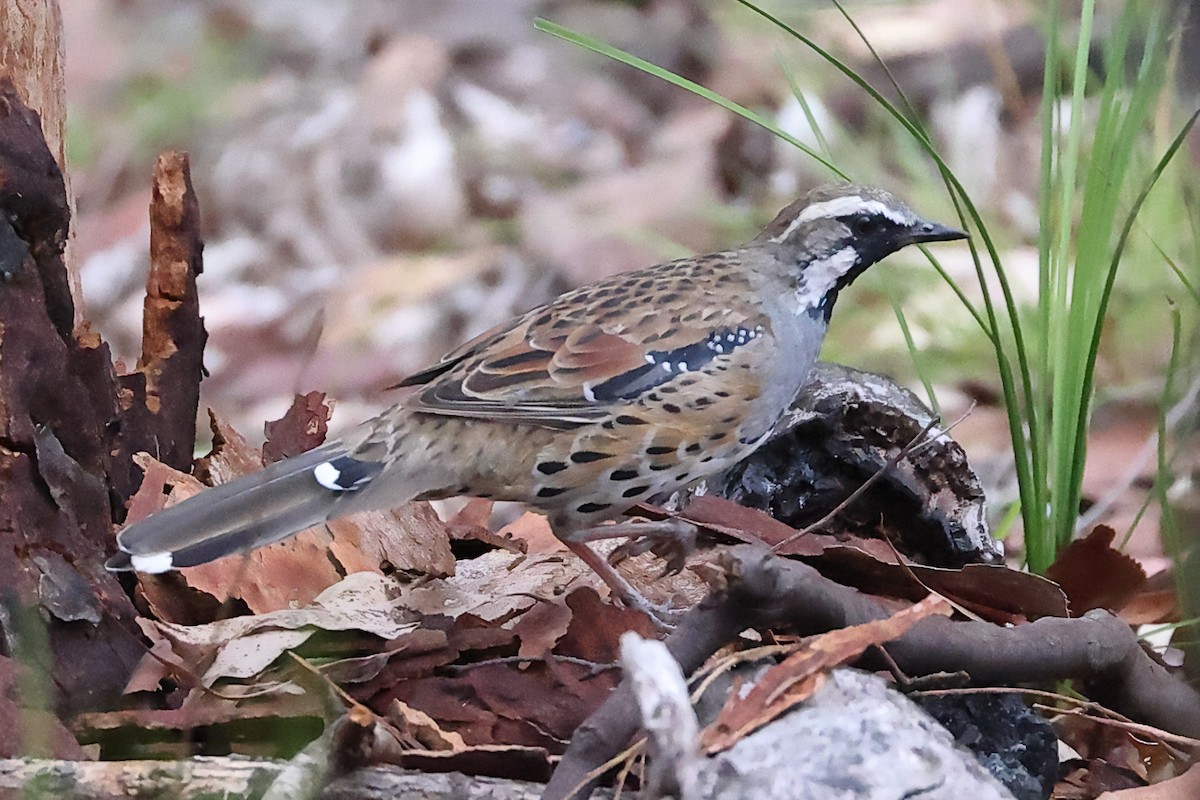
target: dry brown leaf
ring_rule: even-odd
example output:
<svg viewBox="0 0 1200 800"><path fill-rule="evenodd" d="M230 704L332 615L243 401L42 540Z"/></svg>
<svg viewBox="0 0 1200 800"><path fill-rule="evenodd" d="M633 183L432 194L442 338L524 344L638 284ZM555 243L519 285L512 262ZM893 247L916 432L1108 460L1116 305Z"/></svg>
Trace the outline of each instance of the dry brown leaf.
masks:
<svg viewBox="0 0 1200 800"><path fill-rule="evenodd" d="M286 540L242 554L236 554L198 566L178 570L189 587L223 601L229 599L241 599L252 613L259 614L306 605L327 588L337 583L341 576L327 556L332 537L324 527L310 529Z"/></svg>
<svg viewBox="0 0 1200 800"><path fill-rule="evenodd" d="M494 501L481 498L470 498L446 523L452 534L455 538L461 538L467 535L474 529L481 529L490 532L489 524L491 517Z"/></svg>
<svg viewBox="0 0 1200 800"><path fill-rule="evenodd" d="M567 586L580 582L599 585L599 580L579 560L550 556L522 556L500 551L493 551L476 558L459 562L454 576L407 589L403 599L404 606L424 615L438 614L455 617L468 612L488 621L508 619L532 606L538 597L549 599L561 595Z"/></svg>
<svg viewBox="0 0 1200 800"><path fill-rule="evenodd" d="M1060 585L1069 599L1071 612L1075 616L1081 616L1094 608L1121 609L1146 583L1146 574L1137 561L1112 547L1116 533L1110 526L1098 525L1087 535L1070 543L1059 555L1046 572L1046 576Z"/></svg>
<svg viewBox="0 0 1200 800"><path fill-rule="evenodd" d="M421 749L429 751L462 751L467 747L460 734L443 730L431 716L398 700L393 700L387 716L388 721L394 725L403 736L409 739Z"/></svg>
<svg viewBox="0 0 1200 800"><path fill-rule="evenodd" d="M455 562L444 525L426 502L410 502L394 510L360 512L308 530L283 541L247 553L232 556L180 571L189 586L223 600L228 596L243 600L253 613L262 613L305 605L347 573L366 571L381 573L385 564L403 573L439 577L454 573Z"/></svg>
<svg viewBox="0 0 1200 800"><path fill-rule="evenodd" d="M578 726L584 722L592 710L584 699L566 692L550 671L538 665L525 669L515 669L510 664L484 664L466 672L464 678L484 705L499 717L513 723L512 730L522 730L517 736L506 736L495 742L550 747L568 742Z"/></svg>
<svg viewBox="0 0 1200 800"><path fill-rule="evenodd" d="M210 429L213 436L213 446L209 454L196 460L194 468L195 475L206 485L218 485L261 469L263 465L259 449L253 446L228 422L209 409Z"/></svg>
<svg viewBox="0 0 1200 800"><path fill-rule="evenodd" d="M1147 777L1148 760L1165 753L1162 744L1146 741L1121 727L1103 724L1087 713L1064 712L1051 721L1058 737L1082 757L1091 761L1100 761L1135 775L1144 781Z"/></svg>
<svg viewBox="0 0 1200 800"><path fill-rule="evenodd" d="M286 651L300 645L317 631L363 631L385 639L394 639L417 628L418 623L395 596L398 587L391 580L370 572L360 572L349 576L320 594L309 606L297 609L287 609L254 616L233 618L196 626L185 626L162 622L156 623L161 633L174 644L215 650L215 658L202 677L203 684L210 686L222 677L247 678L257 674Z"/></svg>
<svg viewBox="0 0 1200 800"><path fill-rule="evenodd" d="M471 497L466 504L445 523L450 538L458 542L475 541L487 548L496 548L515 553L524 553L528 547L523 541L491 530L490 522L494 501Z"/></svg>
<svg viewBox="0 0 1200 800"><path fill-rule="evenodd" d="M534 512L527 512L498 531L499 535L513 538L525 542L527 554L535 555L562 552L566 550L565 545L554 535L546 518Z"/></svg>
<svg viewBox="0 0 1200 800"><path fill-rule="evenodd" d="M393 698L428 714L442 729L459 733L469 747L492 745L514 745L544 748L552 752L561 752L574 731L599 705L615 685L616 673L606 673L581 681L590 672L586 667L574 664L559 664L560 671L550 670L547 664L537 663L523 667L507 663L481 663L450 676L434 675L395 683L371 703L390 708ZM560 672L574 673L575 679L565 684L559 677ZM586 691L575 691L581 683L586 685Z"/></svg>
<svg viewBox="0 0 1200 800"><path fill-rule="evenodd" d="M555 650L557 654L579 658L598 664L615 663L619 657L619 639L622 633L632 630L647 639L658 639L663 634L643 613L604 601L592 587L582 587L573 591L564 600L573 615L566 633L561 637Z"/></svg>
<svg viewBox="0 0 1200 800"><path fill-rule="evenodd" d="M144 452L139 452L133 456L134 463L143 470L144 476L138 490L128 501L127 525L138 521L163 508L167 503L169 491L172 502L178 502L199 492L206 488L201 482L192 476L170 467Z"/></svg>
<svg viewBox="0 0 1200 800"><path fill-rule="evenodd" d="M512 629L520 640L518 655L524 658L539 658L552 651L567 631L573 615L572 610L563 603L547 600L536 604L518 618Z"/></svg>
<svg viewBox="0 0 1200 800"><path fill-rule="evenodd" d="M325 442L328 429L328 421L332 411L332 405L325 402L325 393L313 391L303 395L295 395L292 404L281 419L265 422L264 429L266 438L262 450L262 460L268 464L306 452Z"/></svg>
<svg viewBox="0 0 1200 800"><path fill-rule="evenodd" d="M152 642L151 646L131 674L123 692L127 694L143 691L156 691L159 687L159 683L173 671L189 672L196 666L187 664L175 651L170 641L161 635L156 626L144 617L138 617L136 621L143 633Z"/></svg>
<svg viewBox="0 0 1200 800"><path fill-rule="evenodd" d="M434 577L446 577L454 574L456 563L450 545L450 537L446 527L429 504L421 501L414 501L390 510L364 512L326 523L332 539L328 547L344 573L366 570L379 571L384 563L402 574Z"/></svg>
<svg viewBox="0 0 1200 800"><path fill-rule="evenodd" d="M858 657L869 647L885 643L905 633L920 620L933 615L950 615L951 607L943 598L932 595L912 606L897 612L888 618L829 632L806 641L798 650L767 671L753 688L743 697L731 696L715 721L702 732L701 743L710 754L726 749L751 732L773 720L808 698L819 686L830 669Z"/></svg>
<svg viewBox="0 0 1200 800"><path fill-rule="evenodd" d="M895 553L887 542L850 536L836 537L814 533L799 537L780 550L780 554L801 556L831 579L876 595L918 600L927 593L926 587L945 595L984 618L995 622L1013 622L1045 616L1067 616L1066 597L1057 585L1041 577L1000 566L974 564L958 569L937 568L906 562L905 568L895 563ZM762 512L717 497L701 496L692 499L681 518L744 542L761 543L772 546L796 533L794 529ZM910 571L920 580L919 584L913 581Z"/></svg>
<svg viewBox="0 0 1200 800"><path fill-rule="evenodd" d="M1062 776L1054 787L1051 797L1055 800L1094 800L1104 792L1144 786L1145 782L1126 770L1107 764L1100 760L1069 759L1060 765L1060 772Z"/></svg>
<svg viewBox="0 0 1200 800"><path fill-rule="evenodd" d="M388 642L383 651L361 656L340 659L324 664L320 669L321 673L331 681L341 687L373 680L393 660L402 659L408 661L420 656L448 650L449 641L445 632L418 628ZM454 659L451 654L438 663L448 663Z"/></svg>
<svg viewBox="0 0 1200 800"><path fill-rule="evenodd" d="M1107 792L1100 795L1096 800L1194 800L1200 797L1200 765L1194 765L1184 773L1176 777L1150 786Z"/></svg>
<svg viewBox="0 0 1200 800"><path fill-rule="evenodd" d="M1177 592L1172 588L1139 591L1118 611L1118 616L1129 625L1159 624L1178 621L1180 616Z"/></svg>
<svg viewBox="0 0 1200 800"><path fill-rule="evenodd" d="M229 599L241 599L252 613L258 614L306 605L345 574L363 571L381 572L385 566L409 574L437 577L453 574L455 563L446 528L427 503L413 502L393 510L361 512L303 532L284 541L179 571L183 584L211 599L189 595L180 588L178 579L141 576L142 591L157 616L166 621L189 624L209 619ZM206 488L199 480L161 464L143 453L136 460L146 473L141 487L130 501L130 522L140 519L162 507L164 489L171 488L167 506L181 501ZM261 468L261 461L241 435L213 414L212 423L216 444L213 452L197 466L223 482Z"/></svg>

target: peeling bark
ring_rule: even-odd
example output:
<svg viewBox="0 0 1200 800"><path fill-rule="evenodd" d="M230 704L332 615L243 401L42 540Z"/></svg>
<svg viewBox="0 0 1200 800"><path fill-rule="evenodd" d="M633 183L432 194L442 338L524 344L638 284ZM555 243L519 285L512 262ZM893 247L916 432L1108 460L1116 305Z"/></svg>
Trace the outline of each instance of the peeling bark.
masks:
<svg viewBox="0 0 1200 800"><path fill-rule="evenodd" d="M63 175L66 196L71 216L75 215L75 202L66 166L65 135L66 113L62 15L58 0L7 0L0 4L0 74L9 77L17 88L23 103L39 115L44 137ZM68 281L74 302L75 320L82 321L82 296L78 266L70 256L73 249L73 232L66 242Z"/></svg>
<svg viewBox="0 0 1200 800"><path fill-rule="evenodd" d="M22 649L19 620L45 619L49 652L29 654L51 679L53 706L61 714L113 704L144 647L138 642L131 605L114 578L103 570L102 560L112 541L112 509L107 490L111 432L116 421L116 382L108 349L95 334L74 332L74 307L63 256L70 217L61 172L43 137L38 116L25 105L10 79L0 82L0 293L0 573L6 577L1 623L6 651Z"/></svg>
<svg viewBox="0 0 1200 800"><path fill-rule="evenodd" d="M141 471L131 462L134 454L143 450L171 467L190 473L196 432L195 425L203 367L203 352L207 337L199 311L196 280L203 268L199 206L191 181L187 154L167 151L155 163L150 211L151 229L149 274L144 304L142 352L135 371L119 377L121 389L121 433L112 476L113 489L124 503L140 485Z"/></svg>

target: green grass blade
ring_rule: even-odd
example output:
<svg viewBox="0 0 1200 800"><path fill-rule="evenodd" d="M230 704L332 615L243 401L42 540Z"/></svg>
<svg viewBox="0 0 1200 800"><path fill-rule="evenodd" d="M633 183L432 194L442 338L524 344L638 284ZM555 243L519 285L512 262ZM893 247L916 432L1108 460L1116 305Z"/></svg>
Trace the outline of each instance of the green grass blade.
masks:
<svg viewBox="0 0 1200 800"><path fill-rule="evenodd" d="M936 151L922 128L914 123L859 75L813 40L749 0L737 0L744 6L795 38L854 82L904 127L922 146L938 167L951 190L951 195L964 223L969 218L983 241L999 283L1007 315L1012 322L1012 333L1020 378L1019 385L1002 344L1001 328L975 243L971 241L970 246L984 302L986 321L984 329L993 345L1005 397L1010 436L1013 444L1016 470L1022 495L1027 500L1021 504L1023 520L1027 531L1041 525L1041 519L1035 516L1035 509L1045 508L1043 494L1044 476L1043 458L1036 444L1039 440L1039 418L1032 405L1033 399L1032 382L1024 339L1020 329L1015 299L1000 263L998 252L976 207L953 172ZM1023 404L1025 412L1024 419L1020 413Z"/></svg>
<svg viewBox="0 0 1200 800"><path fill-rule="evenodd" d="M1160 177L1183 144L1200 116L1199 108L1188 119L1150 173L1127 215L1112 256L1100 297L1099 307L1096 315L1086 362L1088 366L1082 388L1085 397L1090 397L1093 389L1095 368L1107 308L1110 301L1118 267L1127 242L1141 208ZM1081 481L1084 455L1086 451L1086 432L1087 420L1084 414L1077 420L1075 458L1078 463L1077 479Z"/></svg>

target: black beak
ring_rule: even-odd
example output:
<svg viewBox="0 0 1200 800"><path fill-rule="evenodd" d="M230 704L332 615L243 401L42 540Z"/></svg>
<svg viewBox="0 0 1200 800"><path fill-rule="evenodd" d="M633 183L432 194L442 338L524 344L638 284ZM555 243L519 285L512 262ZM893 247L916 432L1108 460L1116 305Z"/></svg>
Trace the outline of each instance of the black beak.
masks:
<svg viewBox="0 0 1200 800"><path fill-rule="evenodd" d="M933 222L917 222L908 229L908 243L921 243L959 240L969 238L969 234L962 231Z"/></svg>

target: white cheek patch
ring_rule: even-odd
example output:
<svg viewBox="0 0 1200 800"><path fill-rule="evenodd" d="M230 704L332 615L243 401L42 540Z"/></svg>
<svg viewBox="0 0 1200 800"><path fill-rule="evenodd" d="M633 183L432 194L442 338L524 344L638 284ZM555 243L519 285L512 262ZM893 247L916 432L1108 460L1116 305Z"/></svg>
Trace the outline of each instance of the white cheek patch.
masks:
<svg viewBox="0 0 1200 800"><path fill-rule="evenodd" d="M868 200L856 195L850 195L808 205L790 224L783 233L770 240L779 244L790 237L797 227L819 219L837 218L859 214L880 215L898 225L906 225L913 222L900 211L877 200Z"/></svg>
<svg viewBox="0 0 1200 800"><path fill-rule="evenodd" d="M822 258L811 261L804 268L796 292L797 312L801 313L811 308L817 307L825 299L829 292L854 266L858 258L857 252L852 247L846 247Z"/></svg>

